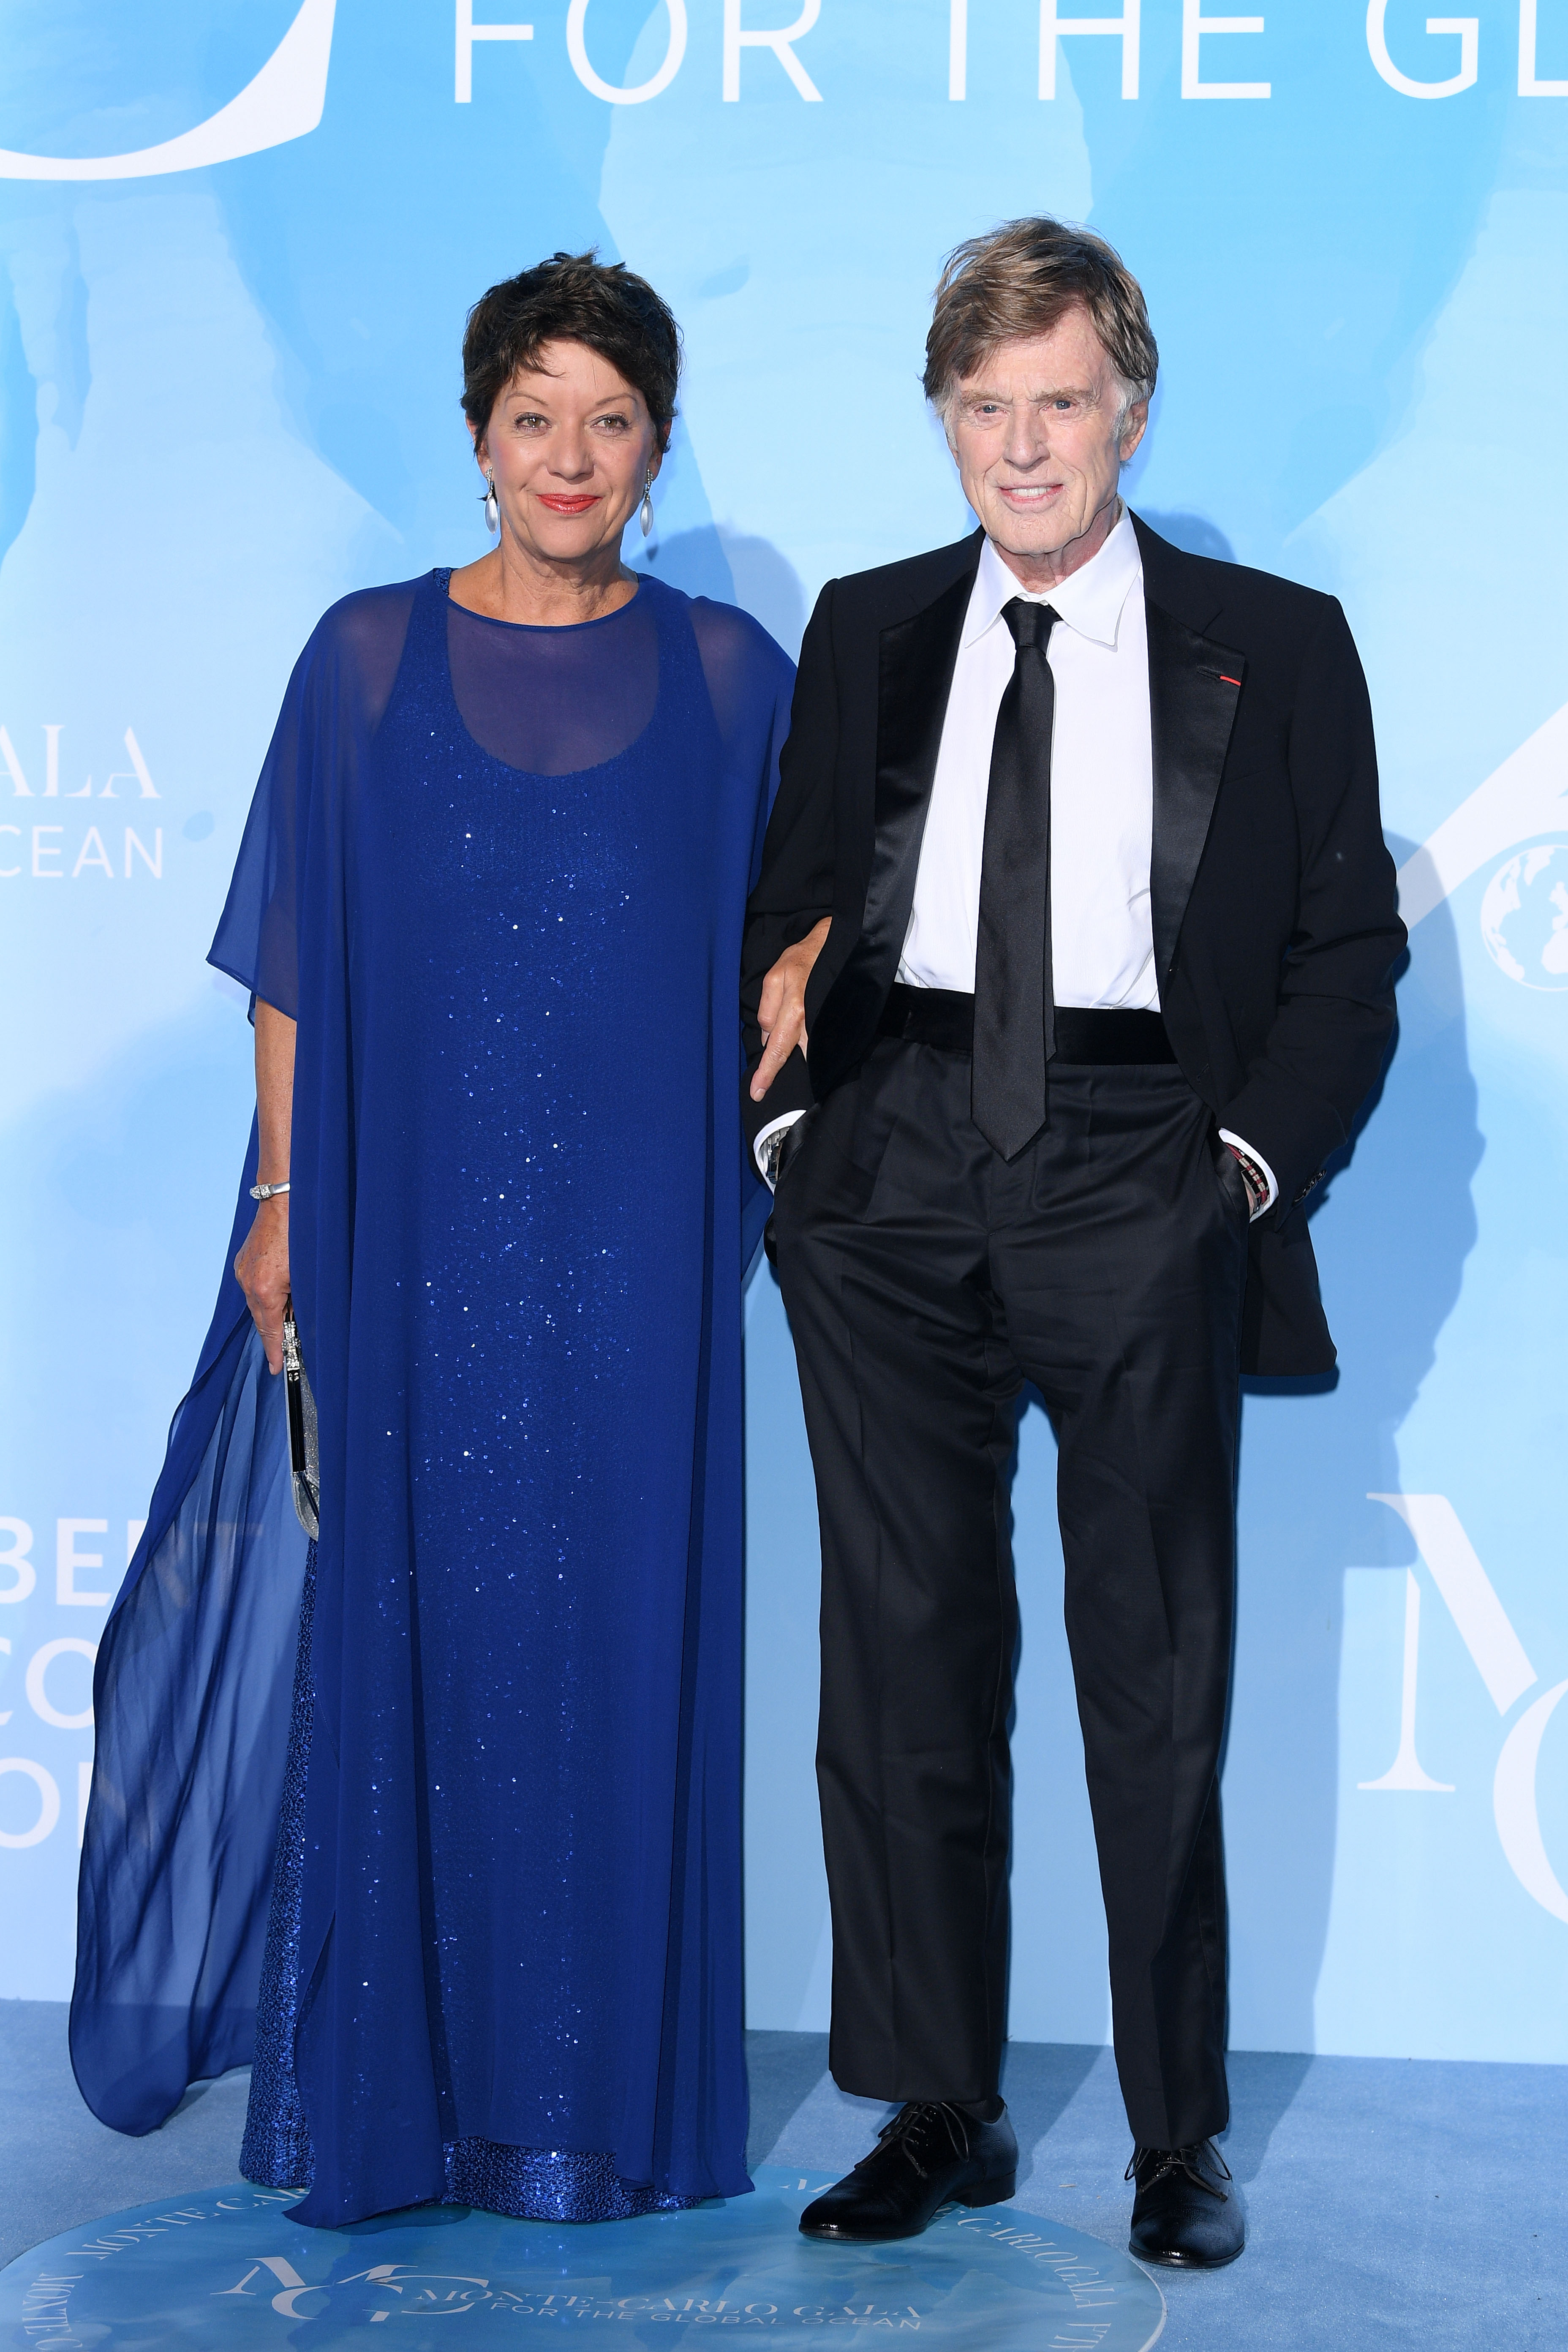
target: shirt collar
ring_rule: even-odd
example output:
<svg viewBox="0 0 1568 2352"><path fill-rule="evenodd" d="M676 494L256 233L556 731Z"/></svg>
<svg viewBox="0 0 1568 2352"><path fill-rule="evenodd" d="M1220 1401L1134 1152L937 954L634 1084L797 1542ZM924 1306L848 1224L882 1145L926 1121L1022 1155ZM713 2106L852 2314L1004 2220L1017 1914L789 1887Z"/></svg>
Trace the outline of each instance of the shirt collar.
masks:
<svg viewBox="0 0 1568 2352"><path fill-rule="evenodd" d="M1089 639L1108 646L1115 646L1121 615L1130 591L1142 576L1141 556L1130 511L1123 506L1122 514L1094 557L1049 592L1023 589L989 539L984 543L962 639L965 647L974 643L999 620L1004 606L1015 597L1052 605L1061 622Z"/></svg>

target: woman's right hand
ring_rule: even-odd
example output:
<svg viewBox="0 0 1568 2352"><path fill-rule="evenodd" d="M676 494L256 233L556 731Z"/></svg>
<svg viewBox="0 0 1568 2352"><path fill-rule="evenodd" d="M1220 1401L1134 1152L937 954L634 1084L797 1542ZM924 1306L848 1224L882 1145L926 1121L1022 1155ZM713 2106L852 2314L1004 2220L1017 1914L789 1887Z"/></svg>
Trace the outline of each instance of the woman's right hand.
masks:
<svg viewBox="0 0 1568 2352"><path fill-rule="evenodd" d="M248 1237L237 1256L234 1270L263 1343L270 1372L278 1374L282 1367L282 1331L284 1312L290 1292L288 1194L280 1194L260 1203Z"/></svg>

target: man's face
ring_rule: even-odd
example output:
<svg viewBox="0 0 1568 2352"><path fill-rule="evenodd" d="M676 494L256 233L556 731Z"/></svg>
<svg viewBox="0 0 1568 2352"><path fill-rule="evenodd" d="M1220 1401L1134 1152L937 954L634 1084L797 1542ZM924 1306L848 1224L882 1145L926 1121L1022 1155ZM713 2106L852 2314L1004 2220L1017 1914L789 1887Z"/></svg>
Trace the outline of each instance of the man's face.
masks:
<svg viewBox="0 0 1568 2352"><path fill-rule="evenodd" d="M1054 557L1087 536L1101 537L1117 492L1121 467L1136 449L1147 422L1147 401L1135 401L1122 415L1123 389L1084 309L1070 308L1047 333L1004 343L957 386L948 415L948 434L968 500L987 534L1004 554L1026 559Z"/></svg>

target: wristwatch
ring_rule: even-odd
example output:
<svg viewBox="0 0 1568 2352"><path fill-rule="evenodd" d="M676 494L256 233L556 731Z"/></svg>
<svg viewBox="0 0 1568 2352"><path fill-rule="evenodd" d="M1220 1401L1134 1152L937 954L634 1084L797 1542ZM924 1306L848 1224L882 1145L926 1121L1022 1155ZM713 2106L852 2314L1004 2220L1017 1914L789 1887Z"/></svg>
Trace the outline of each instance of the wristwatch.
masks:
<svg viewBox="0 0 1568 2352"><path fill-rule="evenodd" d="M1257 1218L1268 1202L1269 1192L1268 1181L1263 1171L1250 1155L1228 1141L1226 1146L1240 1168L1249 1198L1251 1218Z"/></svg>

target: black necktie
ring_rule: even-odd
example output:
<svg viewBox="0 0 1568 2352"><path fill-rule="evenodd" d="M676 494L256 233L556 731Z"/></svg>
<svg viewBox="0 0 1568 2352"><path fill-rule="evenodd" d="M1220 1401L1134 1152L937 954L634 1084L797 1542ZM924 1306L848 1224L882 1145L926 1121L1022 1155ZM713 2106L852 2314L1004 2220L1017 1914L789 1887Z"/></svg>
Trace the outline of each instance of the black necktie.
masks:
<svg viewBox="0 0 1568 2352"><path fill-rule="evenodd" d="M984 826L975 980L972 1113L975 1125L1005 1160L1014 1158L1046 1122L1046 1065L1055 1046L1049 924L1050 781L1055 687L1047 652L1050 632L1058 616L1052 607L1014 598L1002 610L1016 646L1015 671L999 707L994 740Z"/></svg>

